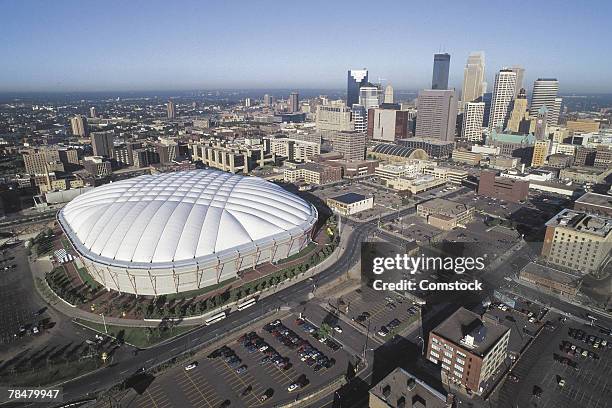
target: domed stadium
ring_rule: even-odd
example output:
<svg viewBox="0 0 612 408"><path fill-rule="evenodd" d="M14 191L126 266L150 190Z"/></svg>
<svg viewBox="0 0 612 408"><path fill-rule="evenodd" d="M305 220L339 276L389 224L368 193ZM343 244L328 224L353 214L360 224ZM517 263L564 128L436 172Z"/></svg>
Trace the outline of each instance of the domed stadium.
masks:
<svg viewBox="0 0 612 408"><path fill-rule="evenodd" d="M237 277L239 272L266 262L275 262L293 255L308 245L318 216L315 207L277 185L256 177L249 177L213 170L195 170L137 177L101 186L74 199L58 213L58 221L92 277L109 289L142 295L159 295L200 289Z"/></svg>

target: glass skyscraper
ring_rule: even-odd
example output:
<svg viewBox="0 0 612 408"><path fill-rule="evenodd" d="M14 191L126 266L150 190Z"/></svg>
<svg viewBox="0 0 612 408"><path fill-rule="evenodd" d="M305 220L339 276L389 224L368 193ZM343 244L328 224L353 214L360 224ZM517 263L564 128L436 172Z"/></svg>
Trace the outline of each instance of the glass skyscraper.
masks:
<svg viewBox="0 0 612 408"><path fill-rule="evenodd" d="M347 96L347 106L352 107L353 104L359 104L359 91L362 86L368 83L368 72L366 68L358 70L352 69L348 71Z"/></svg>
<svg viewBox="0 0 612 408"><path fill-rule="evenodd" d="M434 60L432 82L432 89L437 90L448 90L448 83L450 63L450 54L446 53L441 54L434 54Z"/></svg>

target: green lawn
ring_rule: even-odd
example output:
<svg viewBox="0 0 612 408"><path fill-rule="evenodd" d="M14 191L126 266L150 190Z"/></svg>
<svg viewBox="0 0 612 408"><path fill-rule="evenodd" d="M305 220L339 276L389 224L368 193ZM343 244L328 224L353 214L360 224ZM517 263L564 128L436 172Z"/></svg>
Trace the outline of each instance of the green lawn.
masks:
<svg viewBox="0 0 612 408"><path fill-rule="evenodd" d="M78 268L75 263L75 268L78 272L81 279L94 289L98 289L101 285L93 279L93 278L88 272L85 268Z"/></svg>
<svg viewBox="0 0 612 408"><path fill-rule="evenodd" d="M181 334L193 329L193 327L183 326L163 329L155 328L132 327L111 325L107 325L108 334L114 337L122 337L124 341L137 347L145 348ZM105 330L103 323L94 323L80 319L74 319L79 323L104 334Z"/></svg>
<svg viewBox="0 0 612 408"><path fill-rule="evenodd" d="M209 286L199 289L185 292L175 293L164 295L167 300L178 299L184 298L189 299L209 292L214 291L225 286L234 281L238 278L230 278L215 285Z"/></svg>
<svg viewBox="0 0 612 408"><path fill-rule="evenodd" d="M316 243L312 242L299 252L290 256L290 257L283 259L282 262L277 264L278 266L282 266L283 264L299 258L304 256L315 249L317 245Z"/></svg>

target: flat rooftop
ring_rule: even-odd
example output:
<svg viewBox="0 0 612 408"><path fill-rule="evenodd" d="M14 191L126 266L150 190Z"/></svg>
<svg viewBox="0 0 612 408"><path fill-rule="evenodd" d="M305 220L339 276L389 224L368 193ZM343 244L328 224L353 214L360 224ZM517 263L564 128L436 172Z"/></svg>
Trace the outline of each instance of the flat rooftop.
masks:
<svg viewBox="0 0 612 408"><path fill-rule="evenodd" d="M612 218L608 217L589 214L585 212L568 209L564 209L544 224L551 227L560 227L576 231L601 237L607 237L612 231Z"/></svg>
<svg viewBox="0 0 612 408"><path fill-rule="evenodd" d="M390 373L371 389L370 393L384 401L391 407L397 407L401 406L410 407L430 407L435 408L447 407L447 394L434 388L426 382L420 379L403 369L399 367Z"/></svg>
<svg viewBox="0 0 612 408"><path fill-rule="evenodd" d="M449 216L455 216L463 213L470 208L465 204L442 198L434 198L434 199L418 204L418 206L432 209L437 210L442 214Z"/></svg>
<svg viewBox="0 0 612 408"><path fill-rule="evenodd" d="M582 276L572 274L565 272L543 265L534 262L530 262L522 269L521 273L525 272L538 277L548 280L556 282L569 286L573 287L577 287Z"/></svg>
<svg viewBox="0 0 612 408"><path fill-rule="evenodd" d="M483 321L478 314L461 307L454 313L434 329L432 332L449 341L466 349L479 356L484 357L487 353L504 335L509 329L503 325L488 321ZM470 346L463 341L466 335L472 335L474 338L473 346Z"/></svg>
<svg viewBox="0 0 612 408"><path fill-rule="evenodd" d="M345 204L351 204L362 201L367 199L368 198L364 195L360 194L350 192L352 193L348 193L334 197L331 197L331 199Z"/></svg>
<svg viewBox="0 0 612 408"><path fill-rule="evenodd" d="M610 209L612 206L612 196L608 195L595 193L591 192L587 192L575 201L577 203L583 203L588 204L593 206L597 206Z"/></svg>

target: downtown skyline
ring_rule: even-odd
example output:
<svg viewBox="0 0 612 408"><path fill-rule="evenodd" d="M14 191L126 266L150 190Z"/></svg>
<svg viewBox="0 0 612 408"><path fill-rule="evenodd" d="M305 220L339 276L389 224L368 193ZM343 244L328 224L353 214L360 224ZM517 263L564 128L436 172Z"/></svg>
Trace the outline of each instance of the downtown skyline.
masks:
<svg viewBox="0 0 612 408"><path fill-rule="evenodd" d="M496 6L482 2L471 2L469 11L465 5L442 2L414 5L395 2L379 2L368 21L371 34L360 36L352 32L358 15L344 2L331 5L316 1L299 8L276 2L245 3L238 7L215 3L206 5L187 1L170 7L164 2L132 3L122 6L111 2L103 8L87 8L78 3L67 1L58 4L39 3L35 10L30 3L5 5L0 32L5 39L0 47L4 62L0 74L0 92L40 92L127 91L209 89L342 89L347 69L367 67L371 83L383 78L397 89L416 90L430 88L434 53L445 52L451 54L449 86L461 91L465 64L471 52L483 51L486 57L485 78L491 92L494 75L502 68L519 65L525 68L524 86L529 90L537 77L559 78L561 92L612 93L612 81L607 74L612 55L605 52L605 42L612 34L604 19L611 6L605 2L590 2L590 6L571 4L561 6L551 1L543 2L537 10L530 10L529 21L544 21L548 24L527 24L523 11L532 6L527 2L510 10L504 20L496 19ZM351 1L355 9L368 10L371 4ZM562 34L550 37L551 29L560 29ZM267 13L272 11L276 17L271 22ZM540 37L547 41L533 41Z"/></svg>

